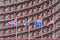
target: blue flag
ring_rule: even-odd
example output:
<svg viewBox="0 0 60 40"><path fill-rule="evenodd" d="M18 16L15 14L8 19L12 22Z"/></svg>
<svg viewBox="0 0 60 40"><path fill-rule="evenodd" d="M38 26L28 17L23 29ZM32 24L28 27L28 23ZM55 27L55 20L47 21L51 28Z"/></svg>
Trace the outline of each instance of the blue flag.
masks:
<svg viewBox="0 0 60 40"><path fill-rule="evenodd" d="M40 20L36 20L35 22L34 20L34 24L37 28L38 27L40 26L41 28L42 24L42 21Z"/></svg>

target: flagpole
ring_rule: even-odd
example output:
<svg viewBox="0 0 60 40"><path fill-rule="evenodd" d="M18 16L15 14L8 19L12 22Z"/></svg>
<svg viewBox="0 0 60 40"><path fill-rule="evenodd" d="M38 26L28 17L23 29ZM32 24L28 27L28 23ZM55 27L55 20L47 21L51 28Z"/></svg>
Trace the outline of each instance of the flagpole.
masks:
<svg viewBox="0 0 60 40"><path fill-rule="evenodd" d="M17 16L15 20L16 20L16 39L18 40L17 33Z"/></svg>
<svg viewBox="0 0 60 40"><path fill-rule="evenodd" d="M30 28L27 29L29 30L28 33L29 38L28 39L30 40L30 35L29 37L30 33Z"/></svg>
<svg viewBox="0 0 60 40"><path fill-rule="evenodd" d="M29 35L28 40L30 40L30 27L28 29L28 37ZM30 26L30 22L29 25ZM28 22L29 22L29 21L28 20Z"/></svg>

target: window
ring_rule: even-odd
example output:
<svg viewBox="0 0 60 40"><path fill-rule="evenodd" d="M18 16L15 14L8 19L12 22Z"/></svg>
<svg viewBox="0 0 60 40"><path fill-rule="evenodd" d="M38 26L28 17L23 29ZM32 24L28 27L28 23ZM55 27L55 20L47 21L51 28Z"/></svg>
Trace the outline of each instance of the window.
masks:
<svg viewBox="0 0 60 40"><path fill-rule="evenodd" d="M23 2L23 0L18 0L18 2Z"/></svg>
<svg viewBox="0 0 60 40"><path fill-rule="evenodd" d="M52 33L52 38L54 38L54 33Z"/></svg>
<svg viewBox="0 0 60 40"><path fill-rule="evenodd" d="M3 8L0 8L0 13L2 9Z"/></svg>
<svg viewBox="0 0 60 40"><path fill-rule="evenodd" d="M32 10L29 10L29 14L27 15L30 15L31 11Z"/></svg>
<svg viewBox="0 0 60 40"><path fill-rule="evenodd" d="M52 29L54 29L54 26L52 24Z"/></svg>
<svg viewBox="0 0 60 40"><path fill-rule="evenodd" d="M36 12L35 8L34 10L34 14Z"/></svg>
<svg viewBox="0 0 60 40"><path fill-rule="evenodd" d="M34 0L34 6L36 4Z"/></svg>
<svg viewBox="0 0 60 40"><path fill-rule="evenodd" d="M27 36L24 34L23 37L24 38Z"/></svg>
<svg viewBox="0 0 60 40"><path fill-rule="evenodd" d="M40 29L39 34L40 36L42 33L42 29Z"/></svg>
<svg viewBox="0 0 60 40"><path fill-rule="evenodd" d="M30 37L30 32L28 35L29 39Z"/></svg>
<svg viewBox="0 0 60 40"><path fill-rule="evenodd" d="M11 15L11 19L12 18L15 16Z"/></svg>
<svg viewBox="0 0 60 40"><path fill-rule="evenodd" d="M31 1L28 5L29 8L31 4Z"/></svg>
<svg viewBox="0 0 60 40"><path fill-rule="evenodd" d="M5 8L5 11L8 11L8 8Z"/></svg>
<svg viewBox="0 0 60 40"><path fill-rule="evenodd" d="M18 23L18 27L20 25L20 21L18 19L17 25Z"/></svg>
<svg viewBox="0 0 60 40"><path fill-rule="evenodd" d="M23 26L25 22L25 21L24 19L23 22Z"/></svg>
<svg viewBox="0 0 60 40"><path fill-rule="evenodd" d="M11 7L11 11L13 11L14 7L12 5Z"/></svg>
<svg viewBox="0 0 60 40"><path fill-rule="evenodd" d="M32 26L30 26L29 28L28 26L28 30L29 32Z"/></svg>
<svg viewBox="0 0 60 40"><path fill-rule="evenodd" d="M52 12L54 12L54 8L53 7Z"/></svg>
<svg viewBox="0 0 60 40"><path fill-rule="evenodd" d="M4 33L7 34L8 32L8 30L5 30Z"/></svg>
<svg viewBox="0 0 60 40"><path fill-rule="evenodd" d="M18 12L17 17L19 17L20 16Z"/></svg>
<svg viewBox="0 0 60 40"><path fill-rule="evenodd" d="M25 8L25 4L23 4L23 10Z"/></svg>
<svg viewBox="0 0 60 40"><path fill-rule="evenodd" d="M35 31L34 33L34 37L36 35Z"/></svg>
<svg viewBox="0 0 60 40"><path fill-rule="evenodd" d="M23 0L18 0L16 1L21 2Z"/></svg>
<svg viewBox="0 0 60 40"><path fill-rule="evenodd" d="M0 16L0 21L2 17L3 16Z"/></svg>
<svg viewBox="0 0 60 40"><path fill-rule="evenodd" d="M0 29L2 27L2 23L0 23Z"/></svg>
<svg viewBox="0 0 60 40"><path fill-rule="evenodd" d="M18 35L18 39L20 39L20 35Z"/></svg>
<svg viewBox="0 0 60 40"><path fill-rule="evenodd" d="M14 3L14 0L11 0L11 3Z"/></svg>
<svg viewBox="0 0 60 40"><path fill-rule="evenodd" d="M54 0L52 2L52 4L54 4Z"/></svg>
<svg viewBox="0 0 60 40"><path fill-rule="evenodd" d="M46 13L44 13L44 18L46 15Z"/></svg>
<svg viewBox="0 0 60 40"><path fill-rule="evenodd" d="M43 25L45 25L47 23L44 21Z"/></svg>
<svg viewBox="0 0 60 40"><path fill-rule="evenodd" d="M8 0L4 0L5 4L8 4Z"/></svg>
<svg viewBox="0 0 60 40"><path fill-rule="evenodd" d="M0 1L1 1L2 0L0 0Z"/></svg>
<svg viewBox="0 0 60 40"><path fill-rule="evenodd" d="M2 31L0 29L0 35L2 35Z"/></svg>
<svg viewBox="0 0 60 40"><path fill-rule="evenodd" d="M14 33L14 29L11 29L11 33Z"/></svg>
<svg viewBox="0 0 60 40"><path fill-rule="evenodd" d="M5 18L6 20L8 17L8 15L6 15Z"/></svg>
<svg viewBox="0 0 60 40"><path fill-rule="evenodd" d="M8 23L5 23L5 27L8 27Z"/></svg>
<svg viewBox="0 0 60 40"><path fill-rule="evenodd" d="M20 5L17 5L17 10L21 9L20 8Z"/></svg>
<svg viewBox="0 0 60 40"><path fill-rule="evenodd" d="M46 29L44 27L43 32L44 34L46 30Z"/></svg>
<svg viewBox="0 0 60 40"><path fill-rule="evenodd" d="M23 30L24 33L26 31L24 27Z"/></svg>
<svg viewBox="0 0 60 40"><path fill-rule="evenodd" d="M18 32L20 32L20 28L18 28Z"/></svg>
<svg viewBox="0 0 60 40"><path fill-rule="evenodd" d="M25 12L23 12L23 16L25 16Z"/></svg>

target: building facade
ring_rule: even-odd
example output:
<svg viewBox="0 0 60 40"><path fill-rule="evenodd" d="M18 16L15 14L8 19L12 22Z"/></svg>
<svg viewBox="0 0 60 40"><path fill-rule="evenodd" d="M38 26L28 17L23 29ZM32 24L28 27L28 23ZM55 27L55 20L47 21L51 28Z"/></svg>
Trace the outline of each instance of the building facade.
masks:
<svg viewBox="0 0 60 40"><path fill-rule="evenodd" d="M60 8L60 0L0 0L0 38L12 38L10 39L15 38L16 38L16 27L14 27L8 24L9 21L15 19L16 19L17 16L17 30L18 28L17 33L18 38L59 38L60 36L60 10L59 12ZM43 24L42 27L35 27L34 24L34 20L38 20L38 19L42 20ZM23 25L24 23L25 22L28 21L30 22L30 25L28 27ZM54 22L54 24L49 24L49 25L47 24L51 21L49 20L53 20Z"/></svg>

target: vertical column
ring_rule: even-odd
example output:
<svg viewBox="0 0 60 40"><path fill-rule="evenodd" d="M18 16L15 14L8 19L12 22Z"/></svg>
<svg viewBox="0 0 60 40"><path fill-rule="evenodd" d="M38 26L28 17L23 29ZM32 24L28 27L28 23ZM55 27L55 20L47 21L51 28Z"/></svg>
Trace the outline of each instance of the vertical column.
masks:
<svg viewBox="0 0 60 40"><path fill-rule="evenodd" d="M26 2L25 4L26 8L28 8L28 4Z"/></svg>
<svg viewBox="0 0 60 40"><path fill-rule="evenodd" d="M14 0L15 3L17 0Z"/></svg>
<svg viewBox="0 0 60 40"><path fill-rule="evenodd" d="M50 2L49 0L49 7L52 3L51 0Z"/></svg>
<svg viewBox="0 0 60 40"><path fill-rule="evenodd" d="M36 13L39 11L37 7L36 8Z"/></svg>
<svg viewBox="0 0 60 40"><path fill-rule="evenodd" d="M2 15L2 20L4 20L4 15Z"/></svg>
<svg viewBox="0 0 60 40"><path fill-rule="evenodd" d="M45 14L46 13L45 17L48 16L48 12L46 10Z"/></svg>
<svg viewBox="0 0 60 40"><path fill-rule="evenodd" d="M31 22L33 22L33 18L31 16L30 21Z"/></svg>
<svg viewBox="0 0 60 40"><path fill-rule="evenodd" d="M22 25L22 20L20 20L20 25Z"/></svg>
<svg viewBox="0 0 60 40"><path fill-rule="evenodd" d="M2 31L2 36L4 36L4 31Z"/></svg>
<svg viewBox="0 0 60 40"><path fill-rule="evenodd" d="M39 10L42 11L43 7L42 5L41 5Z"/></svg>
<svg viewBox="0 0 60 40"><path fill-rule="evenodd" d="M4 23L2 23L2 28L4 28Z"/></svg>
<svg viewBox="0 0 60 40"><path fill-rule="evenodd" d="M22 27L20 27L20 33L22 33Z"/></svg>
<svg viewBox="0 0 60 40"><path fill-rule="evenodd" d="M8 25L9 29L11 26L9 23Z"/></svg>
<svg viewBox="0 0 60 40"><path fill-rule="evenodd" d="M11 30L8 30L8 34L9 36L11 32L9 31Z"/></svg>
<svg viewBox="0 0 60 40"><path fill-rule="evenodd" d="M34 6L33 5L33 2L31 0L30 7Z"/></svg>
<svg viewBox="0 0 60 40"><path fill-rule="evenodd" d="M54 2L55 4L57 0L53 0Z"/></svg>
<svg viewBox="0 0 60 40"><path fill-rule="evenodd" d="M43 0L40 0L40 2L41 4Z"/></svg>
<svg viewBox="0 0 60 40"><path fill-rule="evenodd" d="M14 15L14 20L16 17L16 12Z"/></svg>
<svg viewBox="0 0 60 40"><path fill-rule="evenodd" d="M19 15L20 15L21 18L23 16L21 11Z"/></svg>
<svg viewBox="0 0 60 40"><path fill-rule="evenodd" d="M26 11L26 16L28 16L28 12L26 10L25 13Z"/></svg>
<svg viewBox="0 0 60 40"><path fill-rule="evenodd" d="M39 17L40 20L42 20L43 14L41 13Z"/></svg>
<svg viewBox="0 0 60 40"><path fill-rule="evenodd" d="M14 10L16 10L16 6L14 4Z"/></svg>
<svg viewBox="0 0 60 40"><path fill-rule="evenodd" d="M36 20L38 20L38 16L36 16Z"/></svg>
<svg viewBox="0 0 60 40"><path fill-rule="evenodd" d="M10 0L8 0L8 3L10 3Z"/></svg>
<svg viewBox="0 0 60 40"><path fill-rule="evenodd" d="M4 0L2 0L2 4L4 4Z"/></svg>
<svg viewBox="0 0 60 40"><path fill-rule="evenodd" d="M31 8L30 12L31 10L31 16L33 14L33 10Z"/></svg>
<svg viewBox="0 0 60 40"><path fill-rule="evenodd" d="M2 7L2 12L4 12L4 7Z"/></svg>
<svg viewBox="0 0 60 40"><path fill-rule="evenodd" d="M47 7L47 2L44 6L44 9L48 8Z"/></svg>
<svg viewBox="0 0 60 40"><path fill-rule="evenodd" d="M21 34L20 37L21 40L23 38Z"/></svg>
<svg viewBox="0 0 60 40"><path fill-rule="evenodd" d="M14 33L16 34L16 29L14 29Z"/></svg>
<svg viewBox="0 0 60 40"><path fill-rule="evenodd" d="M22 4L20 4L20 10L22 10Z"/></svg>
<svg viewBox="0 0 60 40"><path fill-rule="evenodd" d="M8 13L10 11L10 7L8 7Z"/></svg>
<svg viewBox="0 0 60 40"><path fill-rule="evenodd" d="M32 28L29 29L33 30L33 25L29 26Z"/></svg>
<svg viewBox="0 0 60 40"><path fill-rule="evenodd" d="M52 10L51 9L49 10L50 14L52 14Z"/></svg>
<svg viewBox="0 0 60 40"><path fill-rule="evenodd" d="M26 25L25 27L26 31L28 31L28 27Z"/></svg>
<svg viewBox="0 0 60 40"><path fill-rule="evenodd" d="M38 0L36 0L36 6L38 4Z"/></svg>
<svg viewBox="0 0 60 40"><path fill-rule="evenodd" d="M29 38L33 38L33 33L29 34L32 36Z"/></svg>
<svg viewBox="0 0 60 40"><path fill-rule="evenodd" d="M28 38L28 34L26 34L26 40Z"/></svg>
<svg viewBox="0 0 60 40"><path fill-rule="evenodd" d="M8 19L12 18L10 17L12 16L8 15Z"/></svg>
<svg viewBox="0 0 60 40"><path fill-rule="evenodd" d="M38 36L38 31L36 31L36 36Z"/></svg>

